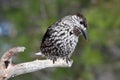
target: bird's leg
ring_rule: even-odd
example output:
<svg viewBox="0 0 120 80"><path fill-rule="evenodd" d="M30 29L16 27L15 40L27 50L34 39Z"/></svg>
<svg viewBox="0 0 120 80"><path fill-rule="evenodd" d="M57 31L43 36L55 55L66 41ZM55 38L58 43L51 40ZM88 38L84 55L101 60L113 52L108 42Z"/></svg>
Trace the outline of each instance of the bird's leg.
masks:
<svg viewBox="0 0 120 80"><path fill-rule="evenodd" d="M66 60L67 65L68 63L70 60L70 59L67 55Z"/></svg>
<svg viewBox="0 0 120 80"><path fill-rule="evenodd" d="M54 57L53 56L51 60L53 60L53 65L57 59L55 56Z"/></svg>

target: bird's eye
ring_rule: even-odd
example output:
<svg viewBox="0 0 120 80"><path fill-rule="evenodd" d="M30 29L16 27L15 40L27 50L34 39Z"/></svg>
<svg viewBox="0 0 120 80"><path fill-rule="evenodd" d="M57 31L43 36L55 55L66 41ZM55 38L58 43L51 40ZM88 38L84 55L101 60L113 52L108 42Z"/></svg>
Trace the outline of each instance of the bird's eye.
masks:
<svg viewBox="0 0 120 80"><path fill-rule="evenodd" d="M82 22L81 20L80 24L84 24L83 20Z"/></svg>
<svg viewBox="0 0 120 80"><path fill-rule="evenodd" d="M79 23L81 24L85 27L87 27L87 26L86 22L82 21Z"/></svg>

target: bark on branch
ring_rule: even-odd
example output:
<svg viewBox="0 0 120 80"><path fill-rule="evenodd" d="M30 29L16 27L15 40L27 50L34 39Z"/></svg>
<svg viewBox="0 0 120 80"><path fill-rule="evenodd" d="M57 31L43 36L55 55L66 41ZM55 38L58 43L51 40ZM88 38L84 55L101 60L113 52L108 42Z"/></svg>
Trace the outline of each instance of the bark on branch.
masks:
<svg viewBox="0 0 120 80"><path fill-rule="evenodd" d="M67 63L66 62L66 61L62 59L58 59L53 65L53 61L49 60L50 59L44 60L36 60L29 62L22 63L14 65L13 63L12 65L12 60L11 62L13 56L17 53L19 52L23 52L25 49L25 47L15 47L17 48L13 48L6 52L4 54L1 58L0 63L0 80L6 80L12 77L23 74L32 72L40 70L45 68L52 67L71 67L73 62L72 60Z"/></svg>

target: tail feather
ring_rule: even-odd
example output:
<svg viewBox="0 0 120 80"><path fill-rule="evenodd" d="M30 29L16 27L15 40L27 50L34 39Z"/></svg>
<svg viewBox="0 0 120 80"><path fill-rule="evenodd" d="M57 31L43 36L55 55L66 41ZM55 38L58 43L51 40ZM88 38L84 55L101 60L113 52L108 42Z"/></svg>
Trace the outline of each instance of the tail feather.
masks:
<svg viewBox="0 0 120 80"><path fill-rule="evenodd" d="M36 52L38 53L35 53L36 56L45 56L40 52Z"/></svg>

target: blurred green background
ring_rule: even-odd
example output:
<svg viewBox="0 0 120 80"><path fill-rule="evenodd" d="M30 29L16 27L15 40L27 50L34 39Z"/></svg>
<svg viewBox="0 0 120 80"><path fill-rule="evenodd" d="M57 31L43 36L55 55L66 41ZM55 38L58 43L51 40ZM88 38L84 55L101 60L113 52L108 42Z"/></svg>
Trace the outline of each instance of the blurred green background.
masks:
<svg viewBox="0 0 120 80"><path fill-rule="evenodd" d="M83 14L86 18L88 22L88 30L89 40L85 41L83 37L80 37L79 42L73 55L72 58L74 61L74 63L71 68L49 68L39 71L31 73L18 76L10 79L11 80L120 80L120 26L120 0L0 0L0 57L7 50L13 47L18 46L24 46L27 48L24 53L22 53L18 55L14 58L14 64L18 63L30 61L34 60L36 58L34 54L35 52L39 51L39 46L42 38L47 28L48 27L55 22L61 18L67 15L77 13L79 12Z"/></svg>

